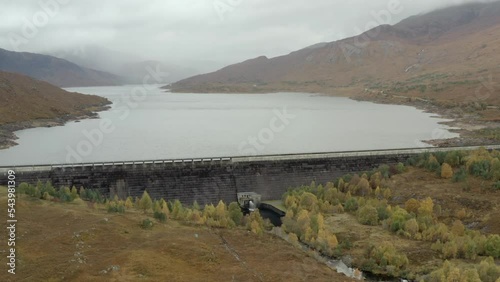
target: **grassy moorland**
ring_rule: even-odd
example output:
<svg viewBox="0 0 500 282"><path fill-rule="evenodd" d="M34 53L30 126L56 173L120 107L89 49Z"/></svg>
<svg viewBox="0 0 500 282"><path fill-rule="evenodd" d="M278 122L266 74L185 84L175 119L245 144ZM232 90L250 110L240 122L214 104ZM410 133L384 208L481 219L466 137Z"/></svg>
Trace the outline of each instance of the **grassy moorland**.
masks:
<svg viewBox="0 0 500 282"><path fill-rule="evenodd" d="M192 212L195 207L188 209L176 202L171 202L169 208L161 201L153 201L146 196L138 200L105 200L93 191L64 189L56 190L51 185L41 184L30 188L25 185L18 188L17 214L17 266L15 278L5 271L0 273L0 281L218 281L337 281L355 281L345 277L279 238L262 232L264 225L263 221L254 215L248 226L253 222L254 232L247 230L248 217L244 218L239 209L229 208L221 209L226 205L212 206ZM6 188L0 187L0 202L6 205ZM235 226L231 218L240 218L244 221ZM214 227L227 225L234 228Z"/></svg>
<svg viewBox="0 0 500 282"><path fill-rule="evenodd" d="M21 226L20 256L21 260L20 272L38 277L104 280L108 279L127 280L139 277L152 280L175 276L178 281L195 280L205 278L226 280L234 276L236 280L286 281L290 280L324 281L330 279L337 281L349 281L318 260L318 252L325 258L342 259L353 267L380 277L400 277L420 281L499 281L500 277L500 169L500 151L477 150L472 152L452 152L415 156L405 164L386 166L360 174L348 175L324 184L314 183L293 189L283 195L283 203L287 210L280 232L275 229L257 213L244 216L236 203L201 206L195 203L187 208L178 201L152 200L146 191L141 198L106 199L94 191L76 187L55 189L50 183L19 186ZM51 257L66 266L64 272L54 265L41 272L33 270L46 266L39 257ZM40 236L48 237L50 244L39 244Z"/></svg>

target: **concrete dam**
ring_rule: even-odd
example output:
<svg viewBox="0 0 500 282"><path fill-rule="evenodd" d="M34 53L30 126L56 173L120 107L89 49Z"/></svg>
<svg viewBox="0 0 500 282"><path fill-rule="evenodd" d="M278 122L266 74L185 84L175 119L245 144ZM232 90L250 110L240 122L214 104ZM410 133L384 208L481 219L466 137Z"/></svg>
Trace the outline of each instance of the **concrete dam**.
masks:
<svg viewBox="0 0 500 282"><path fill-rule="evenodd" d="M65 186L97 190L107 197L117 195L122 198L141 196L146 189L152 198L163 198L167 200L179 199L183 204L192 204L195 200L200 204L216 203L220 200L227 202L236 201L237 192L254 192L260 194L263 200L278 200L288 189L310 184L312 180L323 184L349 173L357 173L371 170L383 164L405 163L410 157L418 154L459 150L474 150L481 147L461 147L459 148L434 148L368 151L286 155L195 159L97 163L62 165L40 165L34 166L0 167L0 185L7 186L7 172L11 170L15 171L17 184L24 182L35 184L39 181L51 181L55 187ZM500 149L500 146L488 146L489 150Z"/></svg>

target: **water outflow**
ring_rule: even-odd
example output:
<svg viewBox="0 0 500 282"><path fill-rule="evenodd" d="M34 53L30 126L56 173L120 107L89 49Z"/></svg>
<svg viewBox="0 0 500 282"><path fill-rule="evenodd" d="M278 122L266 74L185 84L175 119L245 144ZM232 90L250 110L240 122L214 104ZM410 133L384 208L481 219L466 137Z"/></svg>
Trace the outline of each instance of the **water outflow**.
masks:
<svg viewBox="0 0 500 282"><path fill-rule="evenodd" d="M282 223L282 222L281 218L285 216L285 213L269 205L265 204L260 204L258 209L259 209L260 214L263 219L269 219L272 224L277 227L281 227Z"/></svg>

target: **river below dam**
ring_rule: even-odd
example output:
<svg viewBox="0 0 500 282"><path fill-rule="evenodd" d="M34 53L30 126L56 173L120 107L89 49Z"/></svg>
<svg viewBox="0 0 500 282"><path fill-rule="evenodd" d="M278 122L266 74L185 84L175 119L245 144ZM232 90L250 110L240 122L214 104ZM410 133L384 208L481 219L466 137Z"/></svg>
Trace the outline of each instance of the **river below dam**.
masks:
<svg viewBox="0 0 500 282"><path fill-rule="evenodd" d="M449 131L449 127L439 123L445 120L409 106L387 105L355 101L351 99L304 93L244 94L180 94L166 92L157 86L130 86L69 88L68 91L103 96L114 102L110 110L99 113L99 118L70 122L63 126L47 128L33 128L16 132L19 145L0 151L0 166L48 164L58 164L169 159L198 158L323 152L429 147L421 141L439 138L453 138L459 135Z"/></svg>

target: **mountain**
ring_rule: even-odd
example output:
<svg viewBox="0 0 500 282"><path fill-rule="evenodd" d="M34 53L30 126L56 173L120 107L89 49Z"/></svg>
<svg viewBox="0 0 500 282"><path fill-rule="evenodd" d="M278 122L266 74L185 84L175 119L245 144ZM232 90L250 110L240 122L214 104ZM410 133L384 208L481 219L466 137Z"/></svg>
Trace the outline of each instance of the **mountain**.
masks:
<svg viewBox="0 0 500 282"><path fill-rule="evenodd" d="M56 125L62 124L67 121L85 117L90 117L95 116L95 111L102 110L106 108L110 101L102 97L68 92L46 82L38 80L19 74L4 72L0 72L0 149L16 144L12 140L16 139L13 132L21 129L39 126Z"/></svg>
<svg viewBox="0 0 500 282"><path fill-rule="evenodd" d="M446 103L479 100L500 105L500 95L494 95L493 78L500 76L500 1L487 3L477 3L445 8L425 14L413 16L393 25L382 25L357 36L329 43L320 43L276 58L259 57L226 67L218 71L181 80L169 86L175 92L266 92L285 91L331 93L350 96L361 95L400 95L433 99Z"/></svg>
<svg viewBox="0 0 500 282"><path fill-rule="evenodd" d="M134 84L142 84L144 77L149 74L149 69L158 70L163 73L169 73L158 80L151 80L150 83L156 84L169 83L183 79L199 73L201 73L195 69L181 66L175 63L158 60L146 60L137 55L120 52L99 46L91 45L85 45L70 51L52 51L47 54L62 58L79 65L87 68L99 70L116 74L124 78L127 83Z"/></svg>
<svg viewBox="0 0 500 282"><path fill-rule="evenodd" d="M52 85L46 82L34 79L26 76L13 73L4 72L0 72L0 125L17 122L29 121L39 119L49 119L58 118L70 115L83 115L87 114L89 109L100 107L109 103L107 99L97 96L69 92Z"/></svg>
<svg viewBox="0 0 500 282"><path fill-rule="evenodd" d="M124 77L130 82L135 84L139 84L143 83L144 77L151 72L155 72L157 69L162 75L157 78L152 78L149 82L156 84L160 84L171 83L191 76L197 74L197 70L181 67L177 65L169 63L165 63L160 61L148 60L150 61L143 61L123 64L118 73Z"/></svg>
<svg viewBox="0 0 500 282"><path fill-rule="evenodd" d="M79 66L66 60L50 56L24 52L16 52L0 49L0 71L12 72L22 74L41 80L45 81L60 87L106 86L117 85L123 84L123 79L116 75Z"/></svg>

